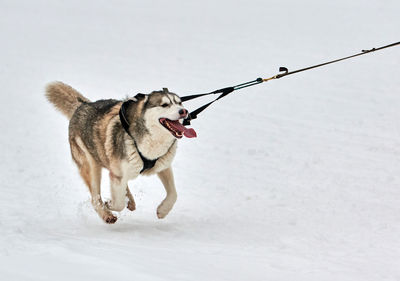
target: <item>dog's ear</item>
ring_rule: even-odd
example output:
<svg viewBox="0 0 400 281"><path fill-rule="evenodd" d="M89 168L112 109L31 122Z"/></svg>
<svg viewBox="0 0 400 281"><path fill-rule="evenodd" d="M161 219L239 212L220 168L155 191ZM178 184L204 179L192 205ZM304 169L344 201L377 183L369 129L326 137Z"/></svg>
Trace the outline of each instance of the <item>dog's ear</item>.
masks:
<svg viewBox="0 0 400 281"><path fill-rule="evenodd" d="M127 115L128 109L132 103L136 102L135 101L131 99L128 100L122 103L119 113L120 120L123 127L128 133L129 131L129 127L130 125L128 119L128 113Z"/></svg>
<svg viewBox="0 0 400 281"><path fill-rule="evenodd" d="M122 103L119 113L120 119L122 124L126 131L127 130L128 130L130 125L129 118L134 110L133 107L141 101L146 100L147 96L145 94L139 93L138 94Z"/></svg>
<svg viewBox="0 0 400 281"><path fill-rule="evenodd" d="M133 99L139 100L144 99L145 99L146 95L141 93L137 93L139 94L135 95Z"/></svg>

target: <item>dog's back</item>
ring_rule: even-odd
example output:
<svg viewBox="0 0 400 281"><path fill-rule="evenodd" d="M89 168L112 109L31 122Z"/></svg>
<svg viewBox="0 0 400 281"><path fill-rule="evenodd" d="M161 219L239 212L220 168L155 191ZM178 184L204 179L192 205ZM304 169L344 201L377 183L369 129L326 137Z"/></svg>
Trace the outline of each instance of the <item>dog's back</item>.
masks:
<svg viewBox="0 0 400 281"><path fill-rule="evenodd" d="M46 95L49 101L70 120L69 125L69 139L73 158L77 163L82 162L82 157L89 157L89 155L82 155L83 150L87 153L100 165L107 168L109 160L106 154L106 150L116 153L121 157L123 146L106 147L106 142L107 138L111 138L114 142L123 141L123 133L122 126L114 120L111 125L115 126L116 122L119 130L112 130L109 128L110 122L114 117L118 116L121 101L111 99L92 102L70 86L61 82L54 82L47 85L46 90ZM81 144L81 148L77 142L77 138Z"/></svg>
<svg viewBox="0 0 400 281"><path fill-rule="evenodd" d="M111 145L107 143L107 139L116 143L119 141L123 142L123 134L122 125L120 125L118 113L122 102L117 100L110 99L108 100L101 100L94 102L86 103L82 103L77 109L70 120L69 127L69 139L72 146L78 136L87 150L97 163L106 168L108 167L109 160L106 154L106 150L113 153L117 151L122 153L123 145ZM116 125L117 129L113 130Z"/></svg>

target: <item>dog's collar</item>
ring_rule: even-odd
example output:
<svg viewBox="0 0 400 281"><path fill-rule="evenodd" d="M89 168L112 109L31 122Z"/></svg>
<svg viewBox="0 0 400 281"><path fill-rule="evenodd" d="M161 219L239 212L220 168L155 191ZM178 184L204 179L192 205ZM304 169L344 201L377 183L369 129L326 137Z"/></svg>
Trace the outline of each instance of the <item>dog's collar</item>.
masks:
<svg viewBox="0 0 400 281"><path fill-rule="evenodd" d="M151 160L145 157L140 151L137 144L135 139L131 134L129 130L129 123L126 118L126 107L130 100L127 100L129 101L123 103L120 108L119 115L122 126L127 134L131 137L134 143L136 149L143 163L143 167L141 171L139 172L141 173L154 167L156 163L159 158L158 158Z"/></svg>

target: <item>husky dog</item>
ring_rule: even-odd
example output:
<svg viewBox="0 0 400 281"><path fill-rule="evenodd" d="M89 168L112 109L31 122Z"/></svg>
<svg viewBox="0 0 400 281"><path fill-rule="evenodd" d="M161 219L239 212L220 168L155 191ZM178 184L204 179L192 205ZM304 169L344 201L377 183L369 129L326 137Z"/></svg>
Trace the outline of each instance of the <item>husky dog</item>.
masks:
<svg viewBox="0 0 400 281"><path fill-rule="evenodd" d="M157 209L158 218L163 218L169 213L177 199L177 195L171 166L177 147L177 140L185 136L191 138L196 136L196 132L183 126L180 121L188 116L188 112L183 106L179 97L165 88L161 91L155 91L147 95L139 94L123 101L110 99L92 102L71 87L61 82L53 82L46 87L46 95L49 101L69 119L69 139L72 157L78 167L80 174L90 191L92 205L101 218L107 223L115 223L118 219L111 211L121 212L126 205L125 197L128 201L127 208L132 211L136 208L134 199L128 187L128 180L133 179L140 175L148 175L157 174L166 189L166 196ZM111 194L111 200L103 202L100 189L102 167L109 170Z"/></svg>

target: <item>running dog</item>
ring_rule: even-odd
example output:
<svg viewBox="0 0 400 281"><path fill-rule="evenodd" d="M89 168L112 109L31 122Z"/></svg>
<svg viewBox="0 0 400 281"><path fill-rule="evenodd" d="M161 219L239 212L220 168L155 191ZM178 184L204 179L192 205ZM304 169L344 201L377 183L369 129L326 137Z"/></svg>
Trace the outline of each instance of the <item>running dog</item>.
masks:
<svg viewBox="0 0 400 281"><path fill-rule="evenodd" d="M164 218L171 210L177 199L177 196L171 164L177 150L177 140L185 136L191 138L196 136L196 132L183 126L181 122L188 114L179 97L165 88L161 91L154 91L148 95L140 94L125 100L119 100L109 99L92 102L70 86L60 82L54 82L47 85L46 90L47 99L70 120L69 125L69 140L72 157L78 168L81 176L88 187L91 195L91 202L98 215L107 223L112 224L116 222L117 218L111 211L121 212L126 206L125 197L128 199L127 208L132 211L136 208L134 199L128 187L128 181L142 175L148 175L157 174L166 189L166 196L157 209L158 218ZM100 190L102 168L109 169L111 200L103 203Z"/></svg>

